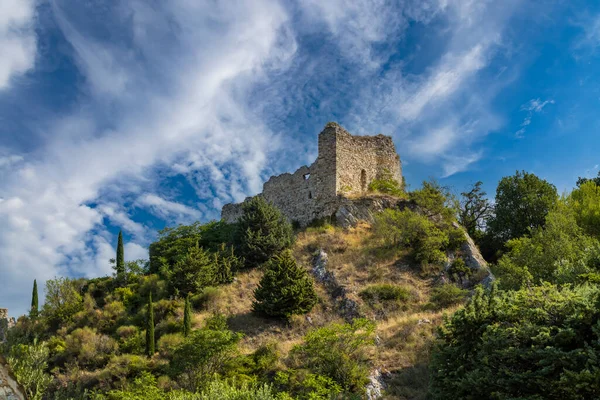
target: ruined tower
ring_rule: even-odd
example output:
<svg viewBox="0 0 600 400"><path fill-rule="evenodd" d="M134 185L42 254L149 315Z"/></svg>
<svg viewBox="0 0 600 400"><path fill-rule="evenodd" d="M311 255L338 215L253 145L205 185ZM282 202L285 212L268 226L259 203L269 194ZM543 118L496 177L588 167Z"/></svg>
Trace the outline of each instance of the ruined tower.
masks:
<svg viewBox="0 0 600 400"><path fill-rule="evenodd" d="M292 174L288 173L272 177L264 184L261 196L279 208L285 216L303 226L315 219L331 216L336 210L341 197L358 196L367 192L370 184L373 180L388 176L402 184L401 163L391 137L382 135L370 136L353 136L338 124L328 123L318 137L318 158L312 165L301 167ZM242 215L241 204L226 204L222 211L222 219L228 222L234 222Z"/></svg>

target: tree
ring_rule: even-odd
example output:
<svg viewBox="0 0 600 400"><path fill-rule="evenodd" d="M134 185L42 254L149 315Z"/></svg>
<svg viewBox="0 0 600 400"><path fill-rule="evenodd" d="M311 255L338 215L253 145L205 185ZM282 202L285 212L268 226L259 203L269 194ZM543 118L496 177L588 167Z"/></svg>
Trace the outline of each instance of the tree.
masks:
<svg viewBox="0 0 600 400"><path fill-rule="evenodd" d="M517 171L515 175L502 178L498 185L495 200L495 215L488 220L488 235L486 253L493 255L503 249L506 242L523 236L529 235L532 229L544 226L546 215L556 204L558 200L557 190L555 186L531 173Z"/></svg>
<svg viewBox="0 0 600 400"><path fill-rule="evenodd" d="M151 292L148 297L147 311L146 326L146 355L151 358L155 352L155 336L154 329L155 331L154 320L154 314L152 298Z"/></svg>
<svg viewBox="0 0 600 400"><path fill-rule="evenodd" d="M487 293L479 288L466 307L457 311L438 331L438 342L434 349L430 369L430 387L432 399L589 399L600 398L600 331L598 327L600 316L597 306L600 300L600 286L586 285L576 287L547 285L506 292L494 290Z"/></svg>
<svg viewBox="0 0 600 400"><path fill-rule="evenodd" d="M594 178L591 178L579 177L576 183L577 186L580 187L585 183L589 182L593 182L594 183L598 186L600 186L600 170L598 173L598 176Z"/></svg>
<svg viewBox="0 0 600 400"><path fill-rule="evenodd" d="M306 270L298 266L290 251L285 251L281 255L276 256L267 263L265 272L257 288L254 293L255 300L253 304L254 311L268 315L267 316L288 318L296 314L303 314L308 312L313 308L317 301L317 297L312 280L309 276Z"/></svg>
<svg viewBox="0 0 600 400"><path fill-rule="evenodd" d="M30 317L33 319L37 318L39 312L38 295L38 291L37 282L35 278L34 280L32 292L32 296L30 312Z"/></svg>
<svg viewBox="0 0 600 400"><path fill-rule="evenodd" d="M461 224L467 231L471 237L476 238L480 237L486 222L493 214L493 208L490 202L486 197L486 193L482 188L482 182L478 181L467 191L461 193L461 197L459 215L459 221Z"/></svg>
<svg viewBox="0 0 600 400"><path fill-rule="evenodd" d="M538 284L542 281L556 283L574 283L580 275L596 271L596 266L600 257L600 243L595 239L585 234L583 229L577 224L575 213L564 201L559 201L558 205L546 215L545 226L533 229L530 236L510 240L507 244L508 251L500 258L494 270L502 288L517 289L529 284Z"/></svg>
<svg viewBox="0 0 600 400"><path fill-rule="evenodd" d="M192 326L192 322L191 320L192 316L190 300L190 295L188 294L185 299L184 311L183 326L183 333L185 337L186 337L190 334Z"/></svg>
<svg viewBox="0 0 600 400"><path fill-rule="evenodd" d="M116 259L115 269L116 273L118 279L122 279L124 277L125 273L124 250L122 232L123 231L119 231L118 240Z"/></svg>
<svg viewBox="0 0 600 400"><path fill-rule="evenodd" d="M293 233L292 226L283 215L280 210L273 205L269 203L261 196L257 196L243 203L243 214L238 223L235 238L241 254L244 258L248 267L255 267L267 261L272 257L291 247L293 243Z"/></svg>
<svg viewBox="0 0 600 400"><path fill-rule="evenodd" d="M200 291L205 287L218 284L217 279L215 259L212 255L200 247L190 247L185 256L175 263L171 270L163 271L163 275L167 278L172 292L177 295L185 296L190 293L196 293Z"/></svg>
<svg viewBox="0 0 600 400"><path fill-rule="evenodd" d="M42 311L42 315L46 317L52 328L57 329L60 325L72 321L74 315L83 309L83 299L81 292L82 281L62 277L46 281L46 293L45 302Z"/></svg>
<svg viewBox="0 0 600 400"><path fill-rule="evenodd" d="M593 179L580 184L578 188L572 191L567 198L567 202L574 212L578 223L584 230L587 234L600 239L600 186Z"/></svg>

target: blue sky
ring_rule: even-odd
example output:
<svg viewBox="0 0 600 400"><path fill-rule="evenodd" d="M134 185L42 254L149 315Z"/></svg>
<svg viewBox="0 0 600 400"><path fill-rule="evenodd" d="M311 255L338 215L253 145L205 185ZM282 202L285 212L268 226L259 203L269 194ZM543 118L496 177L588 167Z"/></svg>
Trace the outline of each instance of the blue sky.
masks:
<svg viewBox="0 0 600 400"><path fill-rule="evenodd" d="M229 1L175 0L0 0L0 267L0 306L10 307L12 315L25 312L33 278L43 281L56 276L97 276L109 273L118 229L125 231L127 259L144 258L157 230L167 225L218 218L221 205L257 193L269 175L292 170L315 159L317 135L327 121L337 121L354 134L391 134L404 163L405 178L412 188L431 176L459 190L480 179L492 195L500 178L523 168L555 183L560 190L570 190L578 176L596 175L600 161L600 5L593 1L377 0L233 0Z"/></svg>

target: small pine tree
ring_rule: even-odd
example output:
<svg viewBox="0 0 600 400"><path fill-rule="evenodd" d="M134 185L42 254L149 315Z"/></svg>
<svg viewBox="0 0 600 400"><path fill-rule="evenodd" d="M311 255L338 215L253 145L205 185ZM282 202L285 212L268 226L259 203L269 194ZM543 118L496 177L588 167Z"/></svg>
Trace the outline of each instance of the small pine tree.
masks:
<svg viewBox="0 0 600 400"><path fill-rule="evenodd" d="M155 330L154 321L154 314L153 309L152 294L150 293L148 298L147 315L146 324L147 322L146 331L146 353L148 357L154 356L155 351L155 339L154 328Z"/></svg>
<svg viewBox="0 0 600 400"><path fill-rule="evenodd" d="M185 300L184 312L183 325L183 333L185 337L187 337L191 331L191 310L190 297L189 292Z"/></svg>
<svg viewBox="0 0 600 400"><path fill-rule="evenodd" d="M116 262L115 269L117 276L117 278L121 278L123 277L125 273L124 250L123 242L122 231L120 231L118 237L118 241L116 258Z"/></svg>
<svg viewBox="0 0 600 400"><path fill-rule="evenodd" d="M307 313L313 308L317 301L317 297L312 280L309 276L306 270L298 266L290 251L288 250L270 260L266 265L265 273L254 293L255 300L253 304L254 311L274 317L282 317L287 319L293 315Z"/></svg>
<svg viewBox="0 0 600 400"><path fill-rule="evenodd" d="M260 196L257 196L242 204L243 210L243 214L238 223L235 235L235 240L240 252L241 256L245 258L246 266L251 267L255 267L267 261L272 257L291 247L293 243L293 230L291 224L283 215L280 210Z"/></svg>
<svg viewBox="0 0 600 400"><path fill-rule="evenodd" d="M30 316L33 320L34 319L38 316L39 311L38 298L38 292L37 281L34 279L32 294L32 299L31 303Z"/></svg>

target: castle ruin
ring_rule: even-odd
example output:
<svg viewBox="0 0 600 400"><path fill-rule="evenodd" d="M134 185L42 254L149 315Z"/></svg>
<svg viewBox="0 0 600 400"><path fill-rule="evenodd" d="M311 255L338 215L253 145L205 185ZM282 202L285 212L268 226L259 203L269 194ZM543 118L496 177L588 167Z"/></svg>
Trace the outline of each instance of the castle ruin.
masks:
<svg viewBox="0 0 600 400"><path fill-rule="evenodd" d="M6 340L6 336L8 331L11 327L15 325L16 322L14 318L10 318L8 314L8 309L4 308L0 308L0 343Z"/></svg>
<svg viewBox="0 0 600 400"><path fill-rule="evenodd" d="M304 227L314 220L332 216L336 211L342 199L350 197L357 197L367 193L370 183L375 179L390 177L402 183L401 162L391 137L382 135L370 136L353 136L336 123L328 123L318 137L318 158L311 166L303 166L294 172L271 177L263 186L261 196L279 208L288 219ZM228 204L223 207L221 216L223 220L230 223L237 221L242 214L242 204Z"/></svg>

